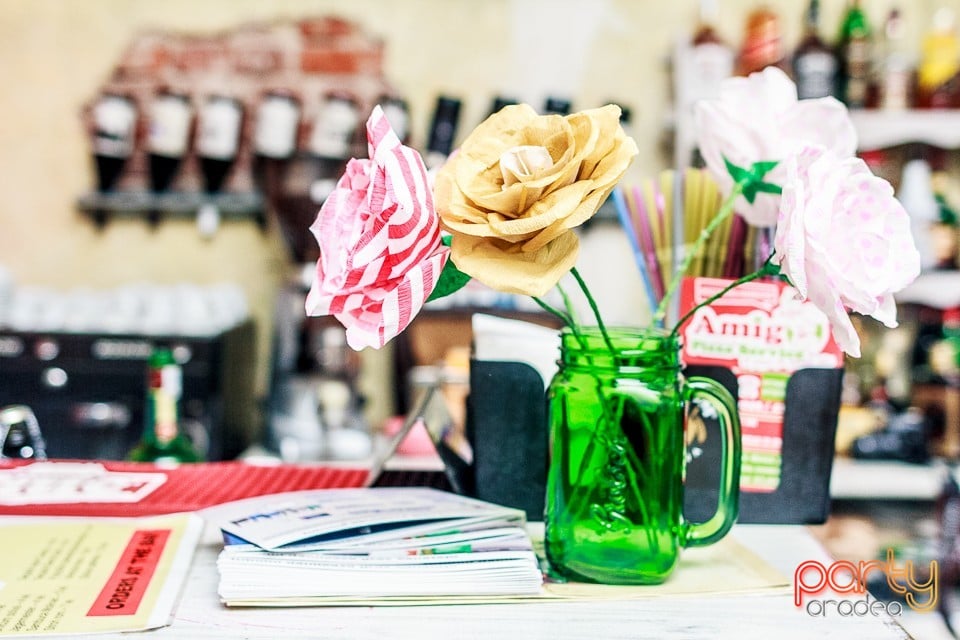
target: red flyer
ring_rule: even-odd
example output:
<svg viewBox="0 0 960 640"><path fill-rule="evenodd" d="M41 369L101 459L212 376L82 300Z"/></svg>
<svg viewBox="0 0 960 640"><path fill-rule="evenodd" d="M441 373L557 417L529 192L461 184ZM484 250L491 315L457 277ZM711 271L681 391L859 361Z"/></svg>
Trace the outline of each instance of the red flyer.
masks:
<svg viewBox="0 0 960 640"><path fill-rule="evenodd" d="M796 290L781 281L754 281L739 286L712 303L701 308L681 327L682 359L685 365L719 366L729 369L737 379L739 412L742 430L742 450L741 490L757 492L774 492L780 484L783 421L787 383L792 373L803 368L839 368L843 366L843 354L834 339L826 316L811 303L799 299ZM680 310L681 314L714 295L730 284L732 280L700 277L685 279L681 288Z"/></svg>

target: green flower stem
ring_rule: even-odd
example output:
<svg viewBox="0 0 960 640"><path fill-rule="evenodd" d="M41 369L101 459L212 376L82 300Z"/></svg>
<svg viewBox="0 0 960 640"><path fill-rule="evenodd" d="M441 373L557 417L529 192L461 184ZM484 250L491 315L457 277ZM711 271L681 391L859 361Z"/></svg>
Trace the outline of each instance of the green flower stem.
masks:
<svg viewBox="0 0 960 640"><path fill-rule="evenodd" d="M547 312L555 316L575 333L577 333L575 324L572 319L567 313L555 308L540 298L535 296L531 296L535 303Z"/></svg>
<svg viewBox="0 0 960 640"><path fill-rule="evenodd" d="M589 290L585 282L580 275L576 267L572 267L570 272L576 280L581 290L584 294L593 313L597 321L601 333L605 343L611 354L615 355L616 351L610 339L605 326L602 320L600 312L596 302Z"/></svg>
<svg viewBox="0 0 960 640"><path fill-rule="evenodd" d="M571 320L571 326L579 323L574 305L573 306L572 301L567 293L558 281L556 287L564 302L564 304L567 314Z"/></svg>
<svg viewBox="0 0 960 640"><path fill-rule="evenodd" d="M780 273L779 266L772 263L772 254L760 269L746 275L731 283L720 291L702 302L696 305L684 314L678 321L671 332L671 336L675 336L685 321L694 315L696 311L703 307L711 304L725 295L733 289L741 285L766 276L777 275Z"/></svg>
<svg viewBox="0 0 960 640"><path fill-rule="evenodd" d="M717 213L707 226L701 232L692 249L685 254L683 261L675 273L664 296L658 305L652 320L656 324L662 324L666 314L668 305L671 299L675 294L694 257L702 250L705 243L719 225L733 213L734 202L748 183L749 179L741 179L735 183L730 193L724 201Z"/></svg>

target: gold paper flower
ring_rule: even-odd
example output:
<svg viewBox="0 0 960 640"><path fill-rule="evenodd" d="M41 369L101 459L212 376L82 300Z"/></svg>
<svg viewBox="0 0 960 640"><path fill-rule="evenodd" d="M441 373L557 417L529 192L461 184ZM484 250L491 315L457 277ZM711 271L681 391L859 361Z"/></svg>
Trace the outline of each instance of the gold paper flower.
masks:
<svg viewBox="0 0 960 640"><path fill-rule="evenodd" d="M434 190L435 202L443 227L452 234L451 258L458 269L494 289L505 292L536 296L545 295L576 263L580 243L573 229L593 216L621 178L638 150L634 141L625 134L619 123L620 109L615 104L566 116L537 114L529 105L510 105L491 116L470 134L458 151L438 172Z"/></svg>

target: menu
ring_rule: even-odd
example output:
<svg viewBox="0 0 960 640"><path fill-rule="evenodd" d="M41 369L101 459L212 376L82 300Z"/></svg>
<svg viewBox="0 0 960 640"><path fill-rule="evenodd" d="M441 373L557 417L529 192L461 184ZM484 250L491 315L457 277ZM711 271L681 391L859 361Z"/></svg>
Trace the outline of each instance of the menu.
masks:
<svg viewBox="0 0 960 640"><path fill-rule="evenodd" d="M700 308L680 329L684 365L697 365L727 369L736 377L738 406L742 432L742 453L741 490L768 493L779 488L782 465L783 422L789 377L800 368L839 368L843 366L843 354L833 338L828 319L814 304L800 299L795 289L778 280L752 282L741 285L717 300ZM730 284L731 280L699 277L686 279L682 285L680 306L681 314L706 300Z"/></svg>
<svg viewBox="0 0 960 640"><path fill-rule="evenodd" d="M96 518L0 517L0 547L4 559L0 567L0 637L14 636L117 632L151 629L168 624L187 573L203 527L203 519L190 513L147 518Z"/></svg>

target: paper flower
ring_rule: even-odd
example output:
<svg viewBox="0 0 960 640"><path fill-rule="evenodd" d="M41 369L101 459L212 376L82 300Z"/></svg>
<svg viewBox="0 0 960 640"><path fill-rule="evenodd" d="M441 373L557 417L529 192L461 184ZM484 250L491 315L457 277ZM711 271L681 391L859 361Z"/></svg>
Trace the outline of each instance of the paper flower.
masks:
<svg viewBox="0 0 960 640"><path fill-rule="evenodd" d="M832 97L798 101L795 84L777 67L769 67L747 77L730 78L722 83L719 98L715 100L702 100L695 105L694 115L699 148L708 168L725 195L730 193L734 183L723 158L740 167L748 167L758 162L781 161L796 155L803 147L812 144L822 145L841 157L852 157L857 147L856 132L845 106ZM752 204L741 196L735 203L735 208L751 225L767 227L776 224L780 195L760 192ZM786 174L782 161L763 177L766 182L782 184Z"/></svg>
<svg viewBox="0 0 960 640"><path fill-rule="evenodd" d="M782 199L774 242L774 260L803 298L807 298L827 315L838 343L845 352L858 358L860 354L860 340L847 314L848 309L875 318L890 328L897 326L893 294L914 280L920 272L920 258L912 238L908 216L887 181L872 174L860 158L842 158L822 147L810 146L785 161Z"/></svg>
<svg viewBox="0 0 960 640"><path fill-rule="evenodd" d="M537 114L529 105L511 105L489 117L466 138L459 150L436 174L435 201L444 229L452 233L451 258L458 269L497 291L538 296L544 295L576 264L580 245L573 229L593 216L621 178L638 150L633 140L626 136L619 123L620 109L615 104L566 116Z"/></svg>
<svg viewBox="0 0 960 640"><path fill-rule="evenodd" d="M333 315L345 326L348 345L357 350L367 346L378 348L403 331L417 314L436 285L450 251L442 243L426 169L419 153L401 144L378 105L373 111L367 124L369 159L352 159L310 229L319 243L320 257L316 266L316 277L306 299L306 312L311 315Z"/></svg>

